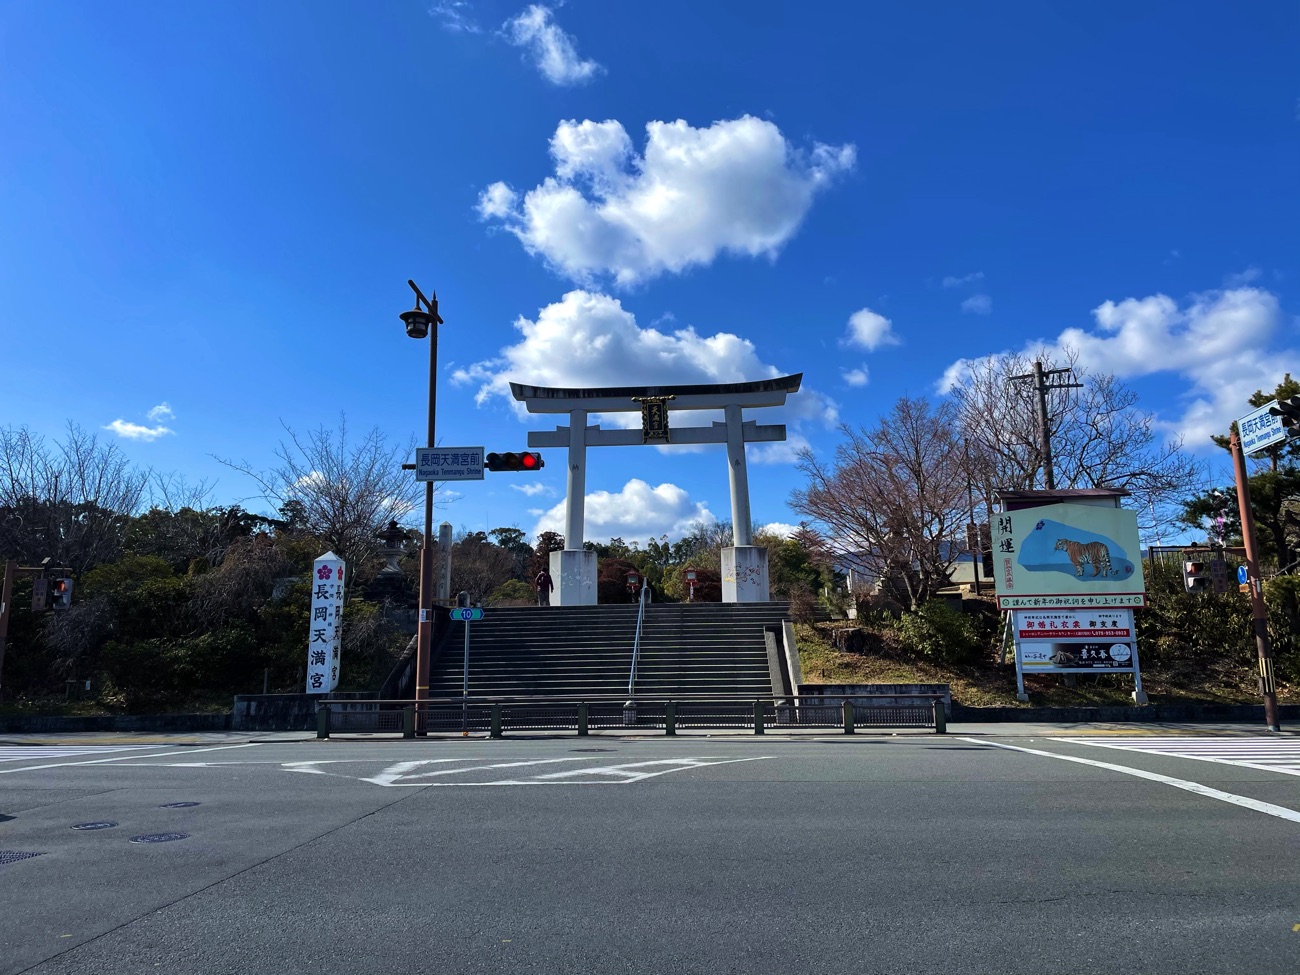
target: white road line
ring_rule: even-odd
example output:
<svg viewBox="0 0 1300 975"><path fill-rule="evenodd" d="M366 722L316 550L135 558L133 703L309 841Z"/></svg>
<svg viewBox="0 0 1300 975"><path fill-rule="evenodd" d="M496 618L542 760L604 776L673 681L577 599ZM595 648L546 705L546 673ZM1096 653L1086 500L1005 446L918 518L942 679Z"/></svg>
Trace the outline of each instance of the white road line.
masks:
<svg viewBox="0 0 1300 975"><path fill-rule="evenodd" d="M564 762L595 761L589 758L557 758L516 761L461 767L411 774L417 768L424 765L453 761L458 759L423 760L398 763L382 771L375 776L359 780L383 786L424 786L432 783L412 781L398 781L457 774L494 769L553 764Z"/></svg>
<svg viewBox="0 0 1300 975"><path fill-rule="evenodd" d="M1293 751L1295 747L1290 740L1258 737L1245 739L1235 738L1199 739L1195 741L1184 739L1148 739L1138 738L1102 739L1081 737L1051 739L1058 741L1166 757L1175 757L1300 776L1300 754Z"/></svg>
<svg viewBox="0 0 1300 975"><path fill-rule="evenodd" d="M642 762L603 767L569 770L535 776L534 779L548 781L581 776L608 776L620 778L623 782L631 782L683 770L767 759L773 756L759 756L729 760L697 759L673 759ZM656 771L634 771L654 766L670 766Z"/></svg>
<svg viewBox="0 0 1300 975"><path fill-rule="evenodd" d="M1043 750L972 738L958 738L966 742L1025 753L1104 769L1168 785L1198 795L1226 802L1292 822L1300 823L1300 812L1292 809L1211 788L1198 783L1130 767L1080 757L1064 755ZM1054 739L1068 742L1072 739Z"/></svg>
<svg viewBox="0 0 1300 975"><path fill-rule="evenodd" d="M122 751L147 749L157 747L153 745L119 745L115 746L93 745L69 745L65 746L8 746L0 747L0 762L26 761L38 759L51 759L93 754L105 754Z"/></svg>
<svg viewBox="0 0 1300 975"><path fill-rule="evenodd" d="M65 767L94 765L115 762L124 762L130 759L169 757L176 755L175 750L167 753L160 753L142 756L132 754L119 757L79 762L70 762L56 763L8 769L0 769L0 774L5 774ZM192 749L185 746L172 746L175 747L185 747L188 754L240 748L257 747L253 742L245 744L209 747Z"/></svg>

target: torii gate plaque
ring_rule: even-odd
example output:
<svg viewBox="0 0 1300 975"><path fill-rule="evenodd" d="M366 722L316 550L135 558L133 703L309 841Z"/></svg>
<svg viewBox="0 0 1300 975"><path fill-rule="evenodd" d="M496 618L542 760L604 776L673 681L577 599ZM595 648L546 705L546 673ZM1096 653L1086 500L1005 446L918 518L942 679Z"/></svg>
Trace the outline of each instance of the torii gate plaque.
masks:
<svg viewBox="0 0 1300 975"><path fill-rule="evenodd" d="M557 584L554 602L558 605L588 605L597 603L596 554L583 550L586 447L669 443L668 411L722 410L726 421L706 427L672 427L672 444L726 443L727 448L734 546L722 549L723 602L764 602L769 600L767 551L753 545L744 443L785 441L785 425L763 425L743 420L742 409L784 405L787 395L799 391L802 374L744 383L571 389L550 388L511 383L512 395L532 413L568 413L570 424L551 431L533 431L528 434L529 448L568 447L568 470L566 499L565 550L551 554L550 572ZM598 425L587 426L588 413L643 412L643 430L603 429ZM662 437L650 434L662 419Z"/></svg>

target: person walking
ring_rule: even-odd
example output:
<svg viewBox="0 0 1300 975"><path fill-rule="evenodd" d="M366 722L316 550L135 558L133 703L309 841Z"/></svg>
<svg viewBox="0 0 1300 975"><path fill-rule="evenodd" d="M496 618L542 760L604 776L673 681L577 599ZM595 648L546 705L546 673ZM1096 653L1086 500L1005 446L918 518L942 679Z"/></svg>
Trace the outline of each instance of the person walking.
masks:
<svg viewBox="0 0 1300 975"><path fill-rule="evenodd" d="M537 575L535 581L538 603L539 606L550 606L550 594L554 589L552 577L544 567Z"/></svg>

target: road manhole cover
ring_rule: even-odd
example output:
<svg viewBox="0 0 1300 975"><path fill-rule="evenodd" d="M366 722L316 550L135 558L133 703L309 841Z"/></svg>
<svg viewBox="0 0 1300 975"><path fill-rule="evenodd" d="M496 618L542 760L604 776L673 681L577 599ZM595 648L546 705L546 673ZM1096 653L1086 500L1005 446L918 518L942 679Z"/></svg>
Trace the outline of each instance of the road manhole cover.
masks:
<svg viewBox="0 0 1300 975"><path fill-rule="evenodd" d="M113 821L103 821L99 822L91 822L76 824L70 827L75 830L86 831L102 830L117 827L119 824Z"/></svg>
<svg viewBox="0 0 1300 975"><path fill-rule="evenodd" d="M159 808L188 808L197 806L201 803L194 801L183 801L165 804L164 804Z"/></svg>
<svg viewBox="0 0 1300 975"><path fill-rule="evenodd" d="M189 834L177 832L169 833L145 834L129 838L131 843L144 843L148 844L169 842L188 838Z"/></svg>
<svg viewBox="0 0 1300 975"><path fill-rule="evenodd" d="M5 865L27 859L43 855L43 852L34 852L8 851L0 850L0 865Z"/></svg>

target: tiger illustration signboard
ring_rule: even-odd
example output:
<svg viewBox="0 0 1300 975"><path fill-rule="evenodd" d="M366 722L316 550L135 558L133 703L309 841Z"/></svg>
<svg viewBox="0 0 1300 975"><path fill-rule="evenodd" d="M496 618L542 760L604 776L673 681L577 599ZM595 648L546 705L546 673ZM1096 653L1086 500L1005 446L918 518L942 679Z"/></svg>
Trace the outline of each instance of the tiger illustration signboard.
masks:
<svg viewBox="0 0 1300 975"><path fill-rule="evenodd" d="M993 541L997 597L1000 609L1020 610L1053 608L1112 609L1141 607L1147 604L1135 512L1121 508L1062 503L1022 509L995 515Z"/></svg>

